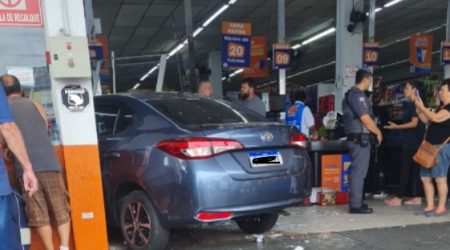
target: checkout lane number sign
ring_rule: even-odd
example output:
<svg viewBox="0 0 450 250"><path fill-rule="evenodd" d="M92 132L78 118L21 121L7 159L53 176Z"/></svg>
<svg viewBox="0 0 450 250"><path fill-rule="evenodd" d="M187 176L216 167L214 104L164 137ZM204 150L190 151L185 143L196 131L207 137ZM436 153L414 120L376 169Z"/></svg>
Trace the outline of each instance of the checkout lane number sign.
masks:
<svg viewBox="0 0 450 250"><path fill-rule="evenodd" d="M364 44L364 65L369 66L378 66L379 64L379 58L380 46L378 42L368 42Z"/></svg>
<svg viewBox="0 0 450 250"><path fill-rule="evenodd" d="M33 27L39 27L43 26L43 22L42 18L40 0L0 0L0 26L10 26Z"/></svg>
<svg viewBox="0 0 450 250"><path fill-rule="evenodd" d="M252 25L249 23L222 22L222 68L245 68L250 66L251 30Z"/></svg>

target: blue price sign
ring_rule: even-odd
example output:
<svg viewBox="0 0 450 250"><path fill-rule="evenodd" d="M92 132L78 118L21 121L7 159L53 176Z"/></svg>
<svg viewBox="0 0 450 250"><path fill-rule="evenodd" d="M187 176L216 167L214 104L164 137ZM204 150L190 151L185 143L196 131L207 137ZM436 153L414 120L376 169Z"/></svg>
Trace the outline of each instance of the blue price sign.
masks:
<svg viewBox="0 0 450 250"><path fill-rule="evenodd" d="M446 41L441 43L441 63L445 65L446 65L450 64L450 41Z"/></svg>
<svg viewBox="0 0 450 250"><path fill-rule="evenodd" d="M379 64L379 53L380 49L379 44L378 42L369 42L364 44L364 53L363 51L364 59L364 65L369 66L378 66Z"/></svg>
<svg viewBox="0 0 450 250"><path fill-rule="evenodd" d="M239 23L223 22L222 25L222 64L223 68L244 68L250 66L251 42L251 24L245 23Z"/></svg>
<svg viewBox="0 0 450 250"><path fill-rule="evenodd" d="M289 44L274 44L273 47L273 65L274 69L288 69L291 67L292 49L291 49Z"/></svg>

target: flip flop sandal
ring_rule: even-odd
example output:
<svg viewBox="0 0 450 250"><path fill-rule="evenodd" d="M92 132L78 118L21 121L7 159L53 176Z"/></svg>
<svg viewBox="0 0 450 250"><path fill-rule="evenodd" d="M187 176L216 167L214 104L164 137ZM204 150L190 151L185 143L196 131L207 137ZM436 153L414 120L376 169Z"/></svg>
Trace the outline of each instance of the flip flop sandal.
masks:
<svg viewBox="0 0 450 250"><path fill-rule="evenodd" d="M415 215L420 216L427 216L428 218L428 214L433 213L434 213L435 209L428 211L423 210L425 209L421 209L417 211L416 210Z"/></svg>
<svg viewBox="0 0 450 250"><path fill-rule="evenodd" d="M417 201L412 201L412 199L409 200L404 202L405 205L421 205L422 203L422 201L421 200Z"/></svg>
<svg viewBox="0 0 450 250"><path fill-rule="evenodd" d="M402 204L401 200L398 200L394 198L390 199L388 199L384 201L384 204L387 206L401 206L401 202Z"/></svg>
<svg viewBox="0 0 450 250"><path fill-rule="evenodd" d="M440 217L446 215L448 212L448 210L444 210L444 211L440 213L436 213L435 209L434 211L430 212L432 213L428 213L424 214L427 216L425 217Z"/></svg>

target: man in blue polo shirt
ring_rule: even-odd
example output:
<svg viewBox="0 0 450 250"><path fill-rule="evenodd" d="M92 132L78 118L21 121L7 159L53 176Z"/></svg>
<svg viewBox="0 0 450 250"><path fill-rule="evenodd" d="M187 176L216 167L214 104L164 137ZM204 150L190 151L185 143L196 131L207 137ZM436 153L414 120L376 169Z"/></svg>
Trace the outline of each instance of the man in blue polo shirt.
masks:
<svg viewBox="0 0 450 250"><path fill-rule="evenodd" d="M25 190L30 197L37 191L38 183L33 171L32 166L29 160L22 136L18 128L14 122L6 96L2 84L0 84L0 131L2 136L8 147L16 157L23 167L24 172L23 177L23 181ZM8 177L3 159L0 159L0 250L11 250L20 249L20 243L15 241L20 238L19 231L20 230L12 225L12 218L10 208L12 200L10 187Z"/></svg>

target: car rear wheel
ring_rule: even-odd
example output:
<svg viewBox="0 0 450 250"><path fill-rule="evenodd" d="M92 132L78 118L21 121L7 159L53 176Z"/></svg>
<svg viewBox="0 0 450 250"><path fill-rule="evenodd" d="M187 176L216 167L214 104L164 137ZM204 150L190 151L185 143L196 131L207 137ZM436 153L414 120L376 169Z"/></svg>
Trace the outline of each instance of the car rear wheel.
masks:
<svg viewBox="0 0 450 250"><path fill-rule="evenodd" d="M254 215L241 217L236 219L236 222L240 229L249 234L261 234L266 232L272 229L276 223L278 219L278 214L260 214L258 215Z"/></svg>
<svg viewBox="0 0 450 250"><path fill-rule="evenodd" d="M169 235L169 231L161 225L157 215L151 203L145 193L141 191L133 191L122 199L120 205L120 216L119 218L121 231L129 249L136 250L164 249L168 241Z"/></svg>

